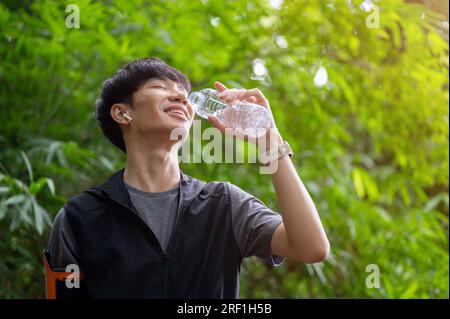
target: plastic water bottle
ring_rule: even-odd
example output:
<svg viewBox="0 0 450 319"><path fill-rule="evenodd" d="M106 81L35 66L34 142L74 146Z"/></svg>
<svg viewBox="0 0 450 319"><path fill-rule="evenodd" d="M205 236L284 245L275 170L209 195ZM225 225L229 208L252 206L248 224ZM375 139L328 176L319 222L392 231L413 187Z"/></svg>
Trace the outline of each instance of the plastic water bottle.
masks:
<svg viewBox="0 0 450 319"><path fill-rule="evenodd" d="M218 96L219 92L213 89L206 88L199 91L190 93L188 99L195 109L197 114L201 117L207 119L209 115L215 115L225 126L232 127L252 137L262 137L271 126L270 113L263 107L253 103L238 100L228 104L221 100Z"/></svg>

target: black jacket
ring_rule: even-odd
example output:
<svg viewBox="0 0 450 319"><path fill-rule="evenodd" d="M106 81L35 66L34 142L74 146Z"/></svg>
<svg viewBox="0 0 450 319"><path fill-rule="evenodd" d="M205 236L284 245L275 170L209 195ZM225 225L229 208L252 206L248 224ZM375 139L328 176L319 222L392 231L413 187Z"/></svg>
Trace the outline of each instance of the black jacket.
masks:
<svg viewBox="0 0 450 319"><path fill-rule="evenodd" d="M88 297L103 298L237 298L239 291L239 275L240 267L243 257L232 228L232 214L227 213L234 209L230 192L230 183L214 182L206 183L181 173L180 192L176 222L165 254L156 237L134 208L123 182L123 169L103 184L89 189L69 200L64 209L78 248L77 262L85 275L85 286ZM248 196L241 198L246 211L258 212L248 217L248 230L243 228L242 232L261 232L255 236L268 250L259 253L261 258L270 254L270 239L275 226L281 222L281 217L268 209L258 199ZM263 210L278 221L265 229L259 224L252 228L252 224L259 212ZM251 251L252 246L245 250Z"/></svg>

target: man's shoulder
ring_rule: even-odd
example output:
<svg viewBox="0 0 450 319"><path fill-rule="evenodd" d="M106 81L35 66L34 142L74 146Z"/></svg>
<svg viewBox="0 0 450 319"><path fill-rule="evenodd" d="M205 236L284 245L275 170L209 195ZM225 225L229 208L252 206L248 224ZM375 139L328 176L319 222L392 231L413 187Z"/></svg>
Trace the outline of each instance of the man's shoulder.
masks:
<svg viewBox="0 0 450 319"><path fill-rule="evenodd" d="M245 190L229 181L213 181L208 183L208 187L214 191L214 192L222 194L225 194L229 196L237 196L241 195L242 196L243 194L250 195Z"/></svg>
<svg viewBox="0 0 450 319"><path fill-rule="evenodd" d="M238 195L243 193L247 194L243 189L229 181L215 180L207 182L184 174L184 176L188 182L201 188L201 195L221 196Z"/></svg>
<svg viewBox="0 0 450 319"><path fill-rule="evenodd" d="M69 198L64 207L66 211L73 211L81 213L85 213L94 210L96 210L106 205L106 203L101 194L99 190L95 187L91 187Z"/></svg>
<svg viewBox="0 0 450 319"><path fill-rule="evenodd" d="M214 180L216 181L211 181L205 184L204 191L208 195L216 197L224 196L228 197L231 201L241 198L248 198L253 196L238 186L229 181L220 181Z"/></svg>
<svg viewBox="0 0 450 319"><path fill-rule="evenodd" d="M227 181L223 181L213 180L215 181L210 181L205 183L203 193L208 195L211 196L217 197L224 196L228 196L230 192L231 187L230 186L231 183Z"/></svg>

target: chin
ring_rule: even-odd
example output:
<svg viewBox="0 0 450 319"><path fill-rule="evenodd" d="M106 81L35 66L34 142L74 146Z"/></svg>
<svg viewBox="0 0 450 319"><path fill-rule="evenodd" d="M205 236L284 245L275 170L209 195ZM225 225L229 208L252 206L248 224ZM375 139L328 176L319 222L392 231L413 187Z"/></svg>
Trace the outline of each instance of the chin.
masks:
<svg viewBox="0 0 450 319"><path fill-rule="evenodd" d="M169 131L169 139L172 140L176 141L180 141L185 142L189 135L189 129L187 126L181 125L180 125L172 127Z"/></svg>

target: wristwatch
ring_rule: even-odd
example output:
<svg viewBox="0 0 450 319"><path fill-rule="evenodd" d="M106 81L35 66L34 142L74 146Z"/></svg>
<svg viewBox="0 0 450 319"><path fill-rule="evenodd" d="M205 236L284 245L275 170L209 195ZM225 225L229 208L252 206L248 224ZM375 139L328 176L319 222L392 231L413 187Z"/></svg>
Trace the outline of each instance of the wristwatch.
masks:
<svg viewBox="0 0 450 319"><path fill-rule="evenodd" d="M283 157L287 155L291 157L293 154L293 152L290 146L287 141L283 141L283 143L274 148L260 154L259 156L259 160L261 164L266 166L270 164L273 161Z"/></svg>

